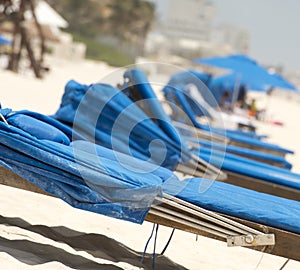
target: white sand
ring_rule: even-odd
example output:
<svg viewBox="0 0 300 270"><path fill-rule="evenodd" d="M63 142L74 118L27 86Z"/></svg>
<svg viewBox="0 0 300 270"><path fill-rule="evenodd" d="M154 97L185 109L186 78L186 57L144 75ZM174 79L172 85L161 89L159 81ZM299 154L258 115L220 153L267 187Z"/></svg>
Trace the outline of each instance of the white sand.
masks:
<svg viewBox="0 0 300 270"><path fill-rule="evenodd" d="M99 255L91 255L87 249L81 249L75 246L84 243L85 234L93 233L111 238L137 251L143 251L147 239L152 228L152 224L145 222L142 226L75 209L57 199L7 187L0 186L0 249L0 261L1 269L72 269L71 267L79 269L93 269L98 263L98 269L106 269L102 264L110 264L125 269L139 269L132 264L124 263L121 257L114 262ZM0 87L2 107L10 107L15 110L28 109L47 114L53 114L59 105L64 86L68 79L75 79L83 83L91 83L99 80L113 69L108 67L104 64L87 61L71 63L60 60L49 59L52 72L43 80L39 80L23 75L17 75L7 71L0 70ZM261 253L243 248L227 248L226 244L203 237L199 237L197 242L195 235L176 230L172 241L165 255L173 261L189 269L279 269L287 259ZM293 171L300 172L300 144L300 130L297 119L300 112L300 104L294 100L286 100L280 97L273 97L268 104L269 112L273 119L283 121L284 127L275 126L270 124L260 124L260 133L270 134L270 141L295 150L296 154L288 158L294 165ZM80 236L80 243L54 240L50 233L54 226L63 226L74 231L73 235ZM161 227L158 234L158 244L157 251L160 252L168 239L171 229ZM29 225L23 226L24 221L33 225L44 225L49 234L43 235L34 231ZM300 269L300 262L290 261L284 269ZM103 248L102 242L91 241L90 250ZM148 252L152 253L153 243L149 244ZM83 265L74 266L75 258ZM114 246L110 247L106 246L107 250L114 250ZM12 218L20 218L15 222Z"/></svg>

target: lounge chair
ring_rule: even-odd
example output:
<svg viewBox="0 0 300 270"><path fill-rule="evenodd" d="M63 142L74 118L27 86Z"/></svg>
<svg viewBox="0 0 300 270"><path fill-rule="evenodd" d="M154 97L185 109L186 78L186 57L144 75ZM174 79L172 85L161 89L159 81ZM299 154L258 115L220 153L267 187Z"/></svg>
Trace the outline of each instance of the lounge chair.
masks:
<svg viewBox="0 0 300 270"><path fill-rule="evenodd" d="M300 175L289 171L285 169L280 168L225 152L226 146L223 145L223 149L218 148L212 147L202 147L189 150L192 151L201 158L219 168L227 174L227 179L221 180L232 184L263 192L296 200L300 200ZM142 106L150 117L156 119L164 119L160 126L162 131L166 127L170 128L172 126L165 113L161 105L158 101L146 77L142 71L135 69L125 72L125 76L127 83L124 91L131 97L133 88L135 88L134 93L138 92L141 99L144 99ZM136 104L140 104L136 98L135 99Z"/></svg>
<svg viewBox="0 0 300 270"><path fill-rule="evenodd" d="M72 142L68 128L50 118L39 114L29 112L23 113L14 113L9 110L1 110L0 134L1 162L0 179L2 184L42 193L48 193L65 201L75 207L105 215L138 223L142 223L144 219L153 222L221 240L227 241L228 246L243 246L260 250L260 251L293 259L300 260L299 252L300 242L300 203L298 202L256 192L218 182L196 178L181 181L170 171L147 162L121 154L83 140L77 140ZM132 168L154 169L150 172L137 171ZM116 155L125 163L123 165L117 162ZM127 169L125 165L131 165L131 169ZM286 246L292 247L286 250Z"/></svg>
<svg viewBox="0 0 300 270"><path fill-rule="evenodd" d="M188 103L197 117L201 117L205 116L209 121L209 125L216 128L220 127L228 131L233 134L238 134L253 137L265 137L255 133L256 128L250 120L244 116L231 114L215 110L220 107L220 104L222 96L222 92L213 93L209 87L210 83L213 79L207 74L199 72L195 70L190 70L182 72L178 73L172 76L170 80L173 84L179 85L188 86L190 91L189 92L190 96L186 97ZM222 118L222 123L218 122L219 118Z"/></svg>
<svg viewBox="0 0 300 270"><path fill-rule="evenodd" d="M147 160L172 170L176 170L186 174L202 177L205 173L206 177L224 179L225 175L218 169L210 165L188 150L185 145L181 143L178 134L172 129L163 131L137 106L127 97L117 89L109 85L103 84L94 84L90 86L82 85L73 81L69 81L66 86L61 105L53 117L72 128L86 138L107 148L113 149L140 159Z"/></svg>
<svg viewBox="0 0 300 270"><path fill-rule="evenodd" d="M170 102L175 104L181 108L185 112L185 116L190 120L185 123L191 124L198 129L223 137L227 137L227 142L234 145L244 147L251 149L257 150L276 155L283 156L287 154L293 154L293 151L279 146L277 145L265 142L257 138L246 135L245 137L243 133L239 134L226 130L212 128L199 122L187 99L189 96L185 83L181 83L176 79L172 78L164 88L163 91L167 100ZM193 82L191 80L191 85Z"/></svg>
<svg viewBox="0 0 300 270"><path fill-rule="evenodd" d="M194 138L189 137L185 137L186 140L189 145L196 148L203 147L211 149L215 149L221 151L225 151L232 154L251 159L278 167L283 168L290 170L292 169L292 164L286 160L286 159L281 156L274 155L246 148L230 145L225 144L217 142L213 142L208 140L198 140Z"/></svg>

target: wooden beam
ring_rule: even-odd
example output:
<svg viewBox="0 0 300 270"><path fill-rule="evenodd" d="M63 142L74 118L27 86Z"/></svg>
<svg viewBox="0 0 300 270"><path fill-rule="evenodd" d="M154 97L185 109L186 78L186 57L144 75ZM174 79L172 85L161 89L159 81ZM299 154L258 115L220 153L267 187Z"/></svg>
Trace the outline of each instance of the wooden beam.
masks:
<svg viewBox="0 0 300 270"><path fill-rule="evenodd" d="M222 182L224 182L249 189L281 197L293 200L300 201L300 190L294 189L283 185L277 184L271 182L242 175L230 172L231 171L225 171L228 177Z"/></svg>
<svg viewBox="0 0 300 270"><path fill-rule="evenodd" d="M20 176L9 170L5 168L0 166L0 184L25 190L41 194L45 195L52 196L52 195L48 193L36 186L20 177Z"/></svg>

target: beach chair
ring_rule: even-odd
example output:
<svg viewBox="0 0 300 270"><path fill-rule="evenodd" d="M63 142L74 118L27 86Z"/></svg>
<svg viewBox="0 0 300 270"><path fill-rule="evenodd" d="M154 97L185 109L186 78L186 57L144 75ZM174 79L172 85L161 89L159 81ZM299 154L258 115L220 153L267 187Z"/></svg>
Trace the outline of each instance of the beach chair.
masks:
<svg viewBox="0 0 300 270"><path fill-rule="evenodd" d="M265 153L258 151L236 146L225 144L219 142L215 142L207 140L198 140L194 138L188 137L184 137L186 140L188 145L189 145L196 148L203 147L211 149L215 149L220 151L224 151L228 153L255 160L264 163L278 167L283 168L290 170L292 169L292 164L285 159L284 157Z"/></svg>
<svg viewBox="0 0 300 270"><path fill-rule="evenodd" d="M141 108L149 117L160 118L165 117L164 122L169 122L169 124L162 127L164 130L168 125L173 126L170 122L170 118L165 113L160 103L157 102L157 98L147 79L141 70L133 69L124 74L125 80L127 81L124 86L126 88L122 91L127 95L135 102L139 105L142 104ZM209 144L214 146L215 148L220 149L222 145L228 145L228 140L224 138L220 132L217 136L212 132L205 136L205 133L198 133L199 130L195 128L193 129L189 126L187 126L182 123L176 122L174 125L182 136L186 138L189 142L189 144L194 145L198 143L207 147ZM260 151L252 150L248 148L236 147L231 145L225 148L228 152L245 157L267 163L277 166L290 169L292 165L286 161L283 157L275 155L261 153ZM244 141L246 136L252 136L251 133L240 132L240 134L244 133L249 135L243 136ZM148 105L143 103L142 99L147 99ZM205 140L199 140L199 138L203 138L204 136ZM153 98L153 102L149 100ZM196 135L192 133L196 131ZM258 139L260 135L256 135ZM194 136L198 139L193 139ZM130 84L134 84L131 87ZM224 135L225 131L223 131Z"/></svg>
<svg viewBox="0 0 300 270"><path fill-rule="evenodd" d="M300 200L300 175L287 170L239 156L234 155L226 152L226 145L219 145L219 148L215 148L213 144L212 147L197 147L194 149L189 149L201 158L219 168L226 173L227 177L226 179L222 180L232 184L267 193L295 200ZM145 75L142 71L135 69L125 72L126 83L124 91L130 96L131 96L133 88L136 88L134 93L139 92L140 99L145 99L141 106L147 113L150 118L159 119L163 119L160 127L162 131L166 127L171 128L170 118L168 119L161 105L158 101ZM135 100L136 104L139 104L136 95Z"/></svg>
<svg viewBox="0 0 300 270"><path fill-rule="evenodd" d="M212 178L225 179L226 175L213 166L202 160L191 152L183 145L174 129L163 131L137 106L127 97L117 89L109 85L103 84L94 84L90 86L82 85L73 81L69 81L66 86L61 105L53 117L65 124L71 127L87 139L105 147L133 156L137 158L149 161L167 168L174 171L175 170L183 173L201 177L205 174L207 178Z"/></svg>
<svg viewBox="0 0 300 270"><path fill-rule="evenodd" d="M181 83L175 78L171 78L167 85L164 87L163 91L167 100L170 102L175 104L181 108L185 112L184 117L188 119L187 124L191 124L198 129L203 130L210 133L215 134L222 137L226 137L228 143L231 144L255 150L257 150L276 155L283 156L287 154L293 154L293 151L279 146L274 144L268 143L261 140L259 138L248 136L247 133L235 133L231 131L219 129L211 128L209 126L202 124L198 121L196 116L187 100L187 96L189 96L185 83ZM187 128L184 132L188 132ZM189 136L193 136L192 132ZM191 85L193 82L191 80ZM201 134L196 134L201 136Z"/></svg>
<svg viewBox="0 0 300 270"><path fill-rule="evenodd" d="M172 76L170 80L173 84L186 86L189 90L189 96L185 96L189 105L197 117L204 117L209 121L209 125L216 128L219 126L224 129L233 134L237 134L259 138L264 137L255 133L256 128L251 120L245 116L228 113L216 110L216 108L220 108L222 97L224 93L219 91L215 92L210 89L210 82L215 80L210 75L194 70L183 71ZM222 123L219 123L218 118L222 118ZM217 133L218 129L216 129Z"/></svg>
<svg viewBox="0 0 300 270"><path fill-rule="evenodd" d="M145 220L220 240L227 241L227 246L242 246L292 259L299 260L300 234L300 203L298 202L260 193L219 182L197 178L188 179L181 181L170 171L164 168L155 166L151 163L121 154L83 140L70 141L72 137L68 128L48 117L33 112L23 112L15 113L9 110L1 110L0 135L0 159L0 179L3 184L60 198L74 207L120 219L137 223L141 223ZM137 171L142 168L151 171ZM131 165L130 170L123 165ZM118 162L121 157L122 164Z"/></svg>

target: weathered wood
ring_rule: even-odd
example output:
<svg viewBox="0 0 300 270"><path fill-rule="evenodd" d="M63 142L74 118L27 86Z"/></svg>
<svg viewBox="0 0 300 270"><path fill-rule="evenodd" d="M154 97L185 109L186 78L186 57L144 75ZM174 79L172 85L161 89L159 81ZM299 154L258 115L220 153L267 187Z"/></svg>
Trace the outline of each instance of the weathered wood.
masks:
<svg viewBox="0 0 300 270"><path fill-rule="evenodd" d="M250 177L243 175L233 173L229 171L225 171L228 177L224 182L231 184L249 189L258 191L264 193L271 194L277 196L282 197L293 200L300 201L300 190L295 189L281 185L262 180Z"/></svg>
<svg viewBox="0 0 300 270"><path fill-rule="evenodd" d="M229 144L232 145L237 146L245 148L247 148L258 151L274 155L282 157L285 157L286 155L286 153L275 149L266 148L262 146L256 146L250 143L249 144L245 142L242 142L231 140L230 139Z"/></svg>
<svg viewBox="0 0 300 270"><path fill-rule="evenodd" d="M230 216L223 215L245 225L255 229L262 230L267 233L271 233L275 234L275 238L276 244L271 247L267 247L261 248L255 247L251 248L257 250L267 253L288 258L295 260L300 261L300 235L285 231L275 228L255 223L250 221L244 220Z"/></svg>
<svg viewBox="0 0 300 270"><path fill-rule="evenodd" d="M165 226L181 230L187 232L206 237L221 241L224 241L224 239L215 235L202 231L203 230L198 230L193 227L185 226L179 223L172 220L162 218L162 217L149 213L146 217L146 220L150 222L159 224Z"/></svg>
<svg viewBox="0 0 300 270"><path fill-rule="evenodd" d="M27 181L22 178L16 174L11 171L0 166L0 184L17 188L29 191L46 195L53 196L38 187Z"/></svg>

